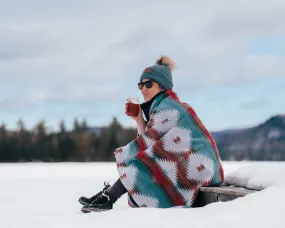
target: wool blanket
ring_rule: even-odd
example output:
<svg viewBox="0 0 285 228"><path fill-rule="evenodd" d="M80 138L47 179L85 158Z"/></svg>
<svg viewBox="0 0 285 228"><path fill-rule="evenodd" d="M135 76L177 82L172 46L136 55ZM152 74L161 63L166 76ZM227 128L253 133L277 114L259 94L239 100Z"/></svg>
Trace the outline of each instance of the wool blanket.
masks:
<svg viewBox="0 0 285 228"><path fill-rule="evenodd" d="M149 122L146 124L145 132L138 136L132 141L126 145L115 150L115 155L118 172L121 180L128 192L128 201L130 206L135 207L147 207L166 208L178 206L187 207L192 207L201 186L210 186L220 185L224 179L224 175L218 150L214 140L200 120L192 107L185 103L182 103L177 96L172 90L168 90L158 95L154 100L150 108Z"/></svg>

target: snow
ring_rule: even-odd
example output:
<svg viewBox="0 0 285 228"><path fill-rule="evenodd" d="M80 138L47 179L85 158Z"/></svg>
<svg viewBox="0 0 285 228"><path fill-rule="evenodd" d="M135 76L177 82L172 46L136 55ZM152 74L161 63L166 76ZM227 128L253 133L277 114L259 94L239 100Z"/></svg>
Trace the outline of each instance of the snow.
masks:
<svg viewBox="0 0 285 228"><path fill-rule="evenodd" d="M261 190L272 186L276 186L281 184L285 184L285 167L284 163L266 163L261 165L259 164L243 167L227 175L224 182L228 184L244 187L252 189Z"/></svg>
<svg viewBox="0 0 285 228"><path fill-rule="evenodd" d="M126 195L119 199L112 210L107 212L84 214L80 212L80 205L77 200L81 195L90 196L102 189L104 180L108 180L112 183L118 178L115 163L40 163L0 164L0 228L62 228L66 227L71 228L79 227L84 228L98 227L102 228L111 227L134 227L138 228L163 226L164 228L177 226L186 227L231 227L256 227L261 228L276 227L285 228L285 180L285 162L223 162L227 183L238 184L252 188L266 189L229 202L222 202L210 204L202 208L187 209L183 208L160 209L150 208L130 208L127 204Z"/></svg>

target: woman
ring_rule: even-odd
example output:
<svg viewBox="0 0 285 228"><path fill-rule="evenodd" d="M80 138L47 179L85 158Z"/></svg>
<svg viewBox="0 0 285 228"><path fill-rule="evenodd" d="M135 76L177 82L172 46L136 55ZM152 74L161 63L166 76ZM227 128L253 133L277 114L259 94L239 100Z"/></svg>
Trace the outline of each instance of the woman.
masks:
<svg viewBox="0 0 285 228"><path fill-rule="evenodd" d="M195 200L201 186L219 185L223 182L224 176L218 150L214 141L210 134L201 122L192 108L185 103L182 103L173 91L172 72L175 65L173 61L167 56L162 56L154 65L146 68L141 75L138 85L146 102L140 105L141 109L138 116L132 117L137 123L138 137L125 146L116 149L115 154L116 161L120 178L111 188L108 184L101 192L89 199L84 197L80 197L80 202L86 205L82 207L82 212L99 211L112 209L113 205L119 197L125 193L128 193L129 205L132 207L152 207L165 208L178 206L191 207ZM147 121L145 123L142 113L143 112Z"/></svg>

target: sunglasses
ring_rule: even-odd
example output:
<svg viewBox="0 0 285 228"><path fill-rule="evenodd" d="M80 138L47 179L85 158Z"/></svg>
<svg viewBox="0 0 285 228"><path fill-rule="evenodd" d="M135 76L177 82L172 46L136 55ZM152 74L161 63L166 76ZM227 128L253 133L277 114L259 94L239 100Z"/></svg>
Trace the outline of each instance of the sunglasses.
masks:
<svg viewBox="0 0 285 228"><path fill-rule="evenodd" d="M138 83L138 87L141 91L143 88L143 86L147 86L145 87L148 88L148 89L152 87L154 81L149 80L149 81L142 82Z"/></svg>

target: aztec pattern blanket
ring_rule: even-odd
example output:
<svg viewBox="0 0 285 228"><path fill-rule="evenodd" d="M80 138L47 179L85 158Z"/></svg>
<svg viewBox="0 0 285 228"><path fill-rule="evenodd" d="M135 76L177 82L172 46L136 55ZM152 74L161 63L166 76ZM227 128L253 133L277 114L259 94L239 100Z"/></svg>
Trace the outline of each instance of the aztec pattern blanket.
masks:
<svg viewBox="0 0 285 228"><path fill-rule="evenodd" d="M129 205L133 207L150 207L165 208L178 206L191 207L196 198L200 186L218 185L223 182L224 176L218 150L213 138L203 125L192 108L185 103L180 102L177 96L172 90L169 90L157 96L150 107L150 119L145 128L145 132L125 146L116 149L115 154L118 172L121 180L128 192L129 198Z"/></svg>

